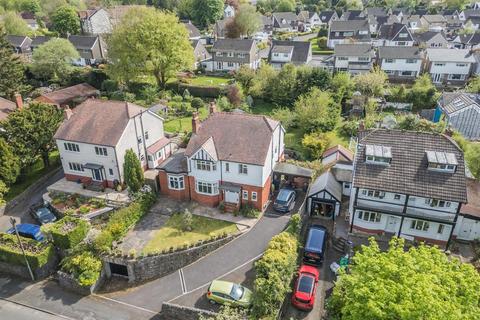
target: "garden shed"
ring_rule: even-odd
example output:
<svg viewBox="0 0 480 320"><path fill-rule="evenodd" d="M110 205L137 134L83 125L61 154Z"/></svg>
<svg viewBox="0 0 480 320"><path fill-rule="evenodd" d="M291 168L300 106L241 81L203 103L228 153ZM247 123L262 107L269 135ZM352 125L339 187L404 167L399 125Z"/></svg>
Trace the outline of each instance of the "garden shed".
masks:
<svg viewBox="0 0 480 320"><path fill-rule="evenodd" d="M336 216L338 216L340 209L342 193L342 185L338 182L333 174L329 170L320 175L311 185L307 198L307 211L311 217L322 217L334 220Z"/></svg>

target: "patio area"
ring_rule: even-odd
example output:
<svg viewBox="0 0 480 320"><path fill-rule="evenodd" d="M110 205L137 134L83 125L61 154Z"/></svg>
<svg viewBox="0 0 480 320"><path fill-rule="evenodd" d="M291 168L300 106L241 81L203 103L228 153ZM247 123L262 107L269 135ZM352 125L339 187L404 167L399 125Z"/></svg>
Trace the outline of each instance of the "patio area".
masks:
<svg viewBox="0 0 480 320"><path fill-rule="evenodd" d="M119 192L115 190L108 188L105 189L105 192L101 192L89 190L83 188L82 184L75 182L67 181L64 177L53 184L47 187L47 191L52 192L56 192L72 194L78 194L85 197L102 199L103 200L122 203L129 203L130 201L127 190Z"/></svg>

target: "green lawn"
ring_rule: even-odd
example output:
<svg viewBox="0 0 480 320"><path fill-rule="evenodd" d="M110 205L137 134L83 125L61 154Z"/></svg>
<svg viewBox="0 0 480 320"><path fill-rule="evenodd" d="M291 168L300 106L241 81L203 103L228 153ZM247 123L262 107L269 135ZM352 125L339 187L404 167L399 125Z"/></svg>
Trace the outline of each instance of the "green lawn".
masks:
<svg viewBox="0 0 480 320"><path fill-rule="evenodd" d="M329 49L330 48L320 48L318 47L317 38L314 38L310 40L310 41L312 45L312 54L317 55L329 55L334 53L334 51Z"/></svg>
<svg viewBox="0 0 480 320"><path fill-rule="evenodd" d="M193 78L189 78L189 84L199 86L224 86L228 85L229 80L231 80L230 78L201 75L197 75Z"/></svg>
<svg viewBox="0 0 480 320"><path fill-rule="evenodd" d="M235 234L238 230L236 224L229 222L201 216L193 215L192 231L182 231L182 221L181 214L175 214L169 218L165 225L155 233L153 237L143 249L143 253L145 254L167 250L171 247L177 248L187 244L194 244L201 240L208 240L210 237L225 234Z"/></svg>
<svg viewBox="0 0 480 320"><path fill-rule="evenodd" d="M59 167L59 155L58 151L55 151L50 154L50 167L45 168L41 159L37 160L34 165L32 165L30 169L24 176L20 176L17 178L17 182L9 187L9 191L4 197L6 201L9 201L21 193L41 177L55 169Z"/></svg>
<svg viewBox="0 0 480 320"><path fill-rule="evenodd" d="M171 133L178 132L190 132L192 129L192 125L191 123L192 119L191 115L186 117L182 117L167 121L164 124L164 130ZM206 107L199 109L200 117L201 120L205 119L208 115L208 111Z"/></svg>
<svg viewBox="0 0 480 320"><path fill-rule="evenodd" d="M252 109L251 107L251 112L254 114L260 114L270 116L272 113L275 107L275 105L269 102L262 100L255 99L253 105Z"/></svg>

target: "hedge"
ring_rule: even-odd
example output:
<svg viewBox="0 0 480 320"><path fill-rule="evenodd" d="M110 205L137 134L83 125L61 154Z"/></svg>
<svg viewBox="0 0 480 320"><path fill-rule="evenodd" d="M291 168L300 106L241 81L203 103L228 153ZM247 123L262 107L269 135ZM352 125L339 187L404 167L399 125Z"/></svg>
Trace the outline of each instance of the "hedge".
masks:
<svg viewBox="0 0 480 320"><path fill-rule="evenodd" d="M85 237L90 229L90 224L86 221L82 219L78 218L72 217L67 216L53 224L49 229L51 235L55 246L65 250L66 249L70 249L74 247L82 241ZM70 228L69 230L65 230L65 228Z"/></svg>
<svg viewBox="0 0 480 320"><path fill-rule="evenodd" d="M33 270L39 268L45 265L49 260L54 258L55 252L53 244L46 242L48 241L39 242L35 240L26 238L22 238L22 241L28 261ZM19 246L18 245L18 241L15 235L4 234L0 234L0 261L2 261L10 264L26 266L25 259Z"/></svg>
<svg viewBox="0 0 480 320"><path fill-rule="evenodd" d="M79 285L83 286L90 286L94 285L97 281L99 279L102 267L102 263L100 259L96 257L90 251L86 251L81 253L74 255L66 257L62 262L62 271L66 272L72 275Z"/></svg>
<svg viewBox="0 0 480 320"><path fill-rule="evenodd" d="M109 252L114 241L117 241L124 237L130 228L134 226L149 210L157 198L152 192L141 196L127 207L121 209L111 214L108 223L102 231L97 237L94 242L94 248L98 253Z"/></svg>

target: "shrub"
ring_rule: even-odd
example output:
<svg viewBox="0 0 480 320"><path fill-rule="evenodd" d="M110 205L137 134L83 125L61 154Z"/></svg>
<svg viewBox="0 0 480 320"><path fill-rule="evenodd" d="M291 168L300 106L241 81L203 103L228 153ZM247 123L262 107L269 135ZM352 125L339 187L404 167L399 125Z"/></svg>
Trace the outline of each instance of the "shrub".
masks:
<svg viewBox="0 0 480 320"><path fill-rule="evenodd" d="M43 266L51 259L53 259L55 252L53 245L45 241L43 242L39 242L32 239L22 238L22 244L24 248L27 259L32 269L35 269ZM15 265L26 266L25 259L23 255L17 239L15 235L4 234L0 234L0 261Z"/></svg>
<svg viewBox="0 0 480 320"><path fill-rule="evenodd" d="M90 286L96 283L100 275L102 264L101 260L93 255L90 251L86 251L81 253L74 255L66 257L62 262L62 270L72 275L80 285L85 286Z"/></svg>
<svg viewBox="0 0 480 320"><path fill-rule="evenodd" d="M182 222L182 226L181 227L183 231L191 231L193 226L193 217L191 212L187 209L183 212L183 213L181 217Z"/></svg>
<svg viewBox="0 0 480 320"><path fill-rule="evenodd" d="M80 243L85 237L90 229L90 224L86 221L82 219L67 216L48 227L48 231L51 235L53 240L54 245L62 249L70 249L74 247Z"/></svg>
<svg viewBox="0 0 480 320"><path fill-rule="evenodd" d="M327 47L327 37L323 36L317 39L317 44L320 49L323 49Z"/></svg>
<svg viewBox="0 0 480 320"><path fill-rule="evenodd" d="M252 311L252 315L256 319L275 316L286 295L290 290L290 283L294 272L296 268L298 242L295 236L287 232L283 232L272 238L262 258L255 263L256 278L254 284L254 295Z"/></svg>
<svg viewBox="0 0 480 320"><path fill-rule="evenodd" d="M255 208L249 204L242 206L242 208L240 210L240 214L245 217L250 218L258 218L260 214L260 211L259 211Z"/></svg>
<svg viewBox="0 0 480 320"><path fill-rule="evenodd" d="M301 215L298 213L295 214L291 216L291 217L288 225L286 231L293 235L297 237L299 237L301 228Z"/></svg>
<svg viewBox="0 0 480 320"><path fill-rule="evenodd" d="M84 205L82 205L79 209L78 211L82 214L85 214L90 212L90 208L88 206Z"/></svg>
<svg viewBox="0 0 480 320"><path fill-rule="evenodd" d="M315 159L320 159L323 153L329 144L329 138L323 133L315 132L313 133L304 135L302 139L302 146L306 148L309 152L310 158Z"/></svg>

